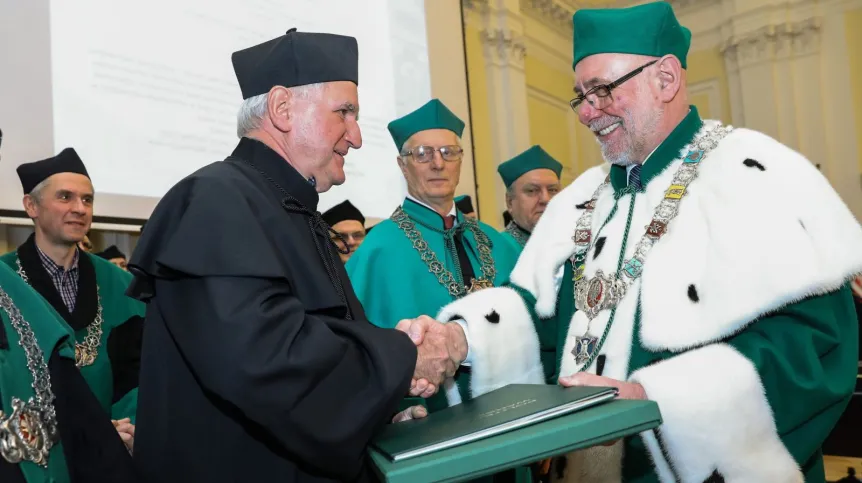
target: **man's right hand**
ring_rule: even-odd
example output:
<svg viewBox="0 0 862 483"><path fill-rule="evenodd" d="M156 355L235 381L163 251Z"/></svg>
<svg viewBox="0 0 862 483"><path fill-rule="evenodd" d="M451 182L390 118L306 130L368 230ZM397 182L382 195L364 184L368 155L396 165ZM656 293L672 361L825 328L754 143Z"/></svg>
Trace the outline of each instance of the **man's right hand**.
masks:
<svg viewBox="0 0 862 483"><path fill-rule="evenodd" d="M466 338L463 330L459 324L443 324L427 316L421 316L415 319L403 320L395 327L409 335L418 348L418 357L410 394L414 396L429 397L435 393L437 388L446 378L452 377L460 364L466 358L467 348Z"/></svg>

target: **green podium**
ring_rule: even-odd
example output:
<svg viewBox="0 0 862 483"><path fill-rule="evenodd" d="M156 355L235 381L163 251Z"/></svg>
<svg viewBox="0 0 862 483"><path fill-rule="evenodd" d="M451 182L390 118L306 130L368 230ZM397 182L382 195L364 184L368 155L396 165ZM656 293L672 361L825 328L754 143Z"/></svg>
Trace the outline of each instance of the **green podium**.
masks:
<svg viewBox="0 0 862 483"><path fill-rule="evenodd" d="M606 388L563 388L559 386L514 385L502 388L465 403L431 414L425 419L389 425L371 444L370 455L380 480L390 483L456 482L467 481L634 434L655 428L661 424L661 415L655 401L614 400L615 392ZM486 437L480 433L503 431ZM474 441L457 443L466 438Z"/></svg>

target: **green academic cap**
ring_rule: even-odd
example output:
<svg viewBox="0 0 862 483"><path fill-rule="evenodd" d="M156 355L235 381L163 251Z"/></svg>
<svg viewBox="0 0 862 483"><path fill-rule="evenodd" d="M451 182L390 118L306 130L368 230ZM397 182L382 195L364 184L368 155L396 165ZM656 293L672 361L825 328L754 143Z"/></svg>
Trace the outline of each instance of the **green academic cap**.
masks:
<svg viewBox="0 0 862 483"><path fill-rule="evenodd" d="M418 132L434 129L446 129L452 131L460 138L465 126L464 122L459 118L438 99L433 99L416 110L388 124L388 129L399 152L410 137Z"/></svg>
<svg viewBox="0 0 862 483"><path fill-rule="evenodd" d="M498 172L507 188L508 188L521 176L530 171L538 169L548 169L554 172L559 179L562 169L562 165L552 157L537 144L527 150L498 166Z"/></svg>
<svg viewBox="0 0 862 483"><path fill-rule="evenodd" d="M583 9L577 10L573 16L574 43L574 53L573 68L584 58L595 54L608 53L635 54L656 57L672 54L678 58L683 68L686 68L686 57L690 47L691 33L688 29L680 25L670 4L666 2L655 2L627 8Z"/></svg>

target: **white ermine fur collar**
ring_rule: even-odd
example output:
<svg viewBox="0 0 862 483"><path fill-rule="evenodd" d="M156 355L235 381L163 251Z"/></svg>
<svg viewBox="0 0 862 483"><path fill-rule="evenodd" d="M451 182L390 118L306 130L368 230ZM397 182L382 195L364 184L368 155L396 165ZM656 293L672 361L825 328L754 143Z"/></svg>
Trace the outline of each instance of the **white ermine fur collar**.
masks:
<svg viewBox="0 0 862 483"><path fill-rule="evenodd" d="M800 299L837 289L862 270L862 228L823 175L803 156L762 133L737 127L702 160L697 179L691 182L665 235L648 254L640 283L642 315L642 341L647 348L680 350L723 338L739 331L759 317ZM587 201L606 176L607 166L591 168L553 199L529 240L511 276L512 282L535 296L537 314L546 317L554 314L557 298L554 277L560 266L574 254L575 246L571 235L582 210L575 207ZM651 210L658 205L689 148L685 147L678 158L650 182L644 194ZM591 223L594 235L614 204L611 186L600 194ZM714 127L719 123L705 120L703 131ZM644 226L632 226L633 233L643 234ZM585 273L593 275L588 257Z"/></svg>

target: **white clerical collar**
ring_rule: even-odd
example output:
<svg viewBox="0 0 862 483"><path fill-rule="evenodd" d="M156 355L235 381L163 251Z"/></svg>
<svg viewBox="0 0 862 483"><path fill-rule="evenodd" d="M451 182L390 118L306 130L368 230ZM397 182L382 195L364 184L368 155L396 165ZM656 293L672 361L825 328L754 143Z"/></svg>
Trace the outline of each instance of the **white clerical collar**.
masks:
<svg viewBox="0 0 862 483"><path fill-rule="evenodd" d="M438 211L426 203L414 197L408 193L406 196L406 198L424 207L436 213ZM459 224L458 223L457 214L457 209L453 199L452 207L448 215L451 216L455 216L455 225Z"/></svg>

